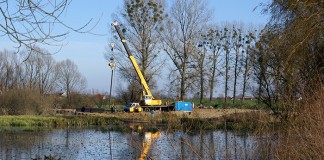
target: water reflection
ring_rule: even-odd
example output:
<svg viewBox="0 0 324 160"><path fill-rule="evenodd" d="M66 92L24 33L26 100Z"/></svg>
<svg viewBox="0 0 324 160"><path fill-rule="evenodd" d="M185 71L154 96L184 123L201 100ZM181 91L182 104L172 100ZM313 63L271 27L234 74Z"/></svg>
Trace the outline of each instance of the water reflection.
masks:
<svg viewBox="0 0 324 160"><path fill-rule="evenodd" d="M136 129L132 128L130 132L122 132L114 130L100 130L96 128L75 128L57 129L46 131L29 132L18 130L0 131L0 159L44 159L45 156L50 156L54 159L121 159L256 159L254 151L257 150L258 143L257 139L252 136L247 135L243 136L238 136L236 132L222 131L203 131L196 133L187 133L180 131L170 131L166 129L160 129L153 131L144 131L139 127Z"/></svg>

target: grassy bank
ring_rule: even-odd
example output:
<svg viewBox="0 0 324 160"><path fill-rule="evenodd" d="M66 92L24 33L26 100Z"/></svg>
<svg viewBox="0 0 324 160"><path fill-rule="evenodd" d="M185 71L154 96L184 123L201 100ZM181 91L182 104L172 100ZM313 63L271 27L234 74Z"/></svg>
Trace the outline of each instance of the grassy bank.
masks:
<svg viewBox="0 0 324 160"><path fill-rule="evenodd" d="M94 116L29 116L25 115L23 116L0 116L0 126L3 127L55 127L74 126L78 126L99 125L105 125L109 124L116 125L120 124L122 122L120 120L114 117Z"/></svg>
<svg viewBox="0 0 324 160"><path fill-rule="evenodd" d="M192 131L220 129L233 130L254 130L261 119L265 120L267 113L253 110L225 109L195 109L192 114L180 112L156 112L154 116L147 112L137 113L128 113L122 112L114 113L92 114L74 115L70 114L66 115L44 116L0 116L0 127L42 127L47 128L54 127L52 128L70 126L93 126L120 125L132 123L143 123L155 125L164 125L171 129L179 130L188 130Z"/></svg>

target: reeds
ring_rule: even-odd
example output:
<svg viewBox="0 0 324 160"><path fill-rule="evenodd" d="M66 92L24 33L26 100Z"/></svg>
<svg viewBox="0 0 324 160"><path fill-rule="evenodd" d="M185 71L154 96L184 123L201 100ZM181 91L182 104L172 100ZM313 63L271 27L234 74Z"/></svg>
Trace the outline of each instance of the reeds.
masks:
<svg viewBox="0 0 324 160"><path fill-rule="evenodd" d="M279 135L278 144L278 148L276 151L276 158L281 159L324 159L324 96L324 89L322 89L312 97L308 97L303 103L301 109L295 111L294 117L291 117L285 129L280 130Z"/></svg>

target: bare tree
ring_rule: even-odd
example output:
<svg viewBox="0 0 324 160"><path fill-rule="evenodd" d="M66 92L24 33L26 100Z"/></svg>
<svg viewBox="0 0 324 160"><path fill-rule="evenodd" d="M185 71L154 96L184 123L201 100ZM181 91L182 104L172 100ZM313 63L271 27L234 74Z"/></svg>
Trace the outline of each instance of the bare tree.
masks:
<svg viewBox="0 0 324 160"><path fill-rule="evenodd" d="M20 54L24 54L26 58L28 56L29 58L24 61L23 61L21 65L24 71L23 82L24 80L24 87L32 89L38 87L38 79L40 76L41 67L43 66L43 63L40 55L38 54L41 52L36 52L36 53L32 51L30 52L26 50L24 50L23 53L21 51ZM33 50L35 50L34 48ZM39 50L38 48L37 50Z"/></svg>
<svg viewBox="0 0 324 160"><path fill-rule="evenodd" d="M67 59L58 63L57 64L56 68L58 73L58 84L61 88L62 90L66 92L69 105L71 102L71 94L74 92L79 92L83 90L86 86L86 79L82 76L78 70L77 66L71 60Z"/></svg>
<svg viewBox="0 0 324 160"><path fill-rule="evenodd" d="M223 48L221 44L221 30L216 26L209 29L207 36L209 44L208 44L210 52L212 52L208 55L209 57L209 62L206 63L209 63L208 67L210 68L209 80L209 89L210 87L209 101L212 101L215 86L217 79L216 75L220 75L215 72L220 69L217 66L220 60L219 57L221 53L223 50Z"/></svg>
<svg viewBox="0 0 324 160"><path fill-rule="evenodd" d="M84 30L91 21L91 20L83 26L76 29L69 26L61 20L61 16L68 7L71 1L72 0L57 0L53 1L43 0L2 0L0 3L0 15L1 19L0 26L0 36L6 36L20 48L21 46L25 46L32 49L33 46L41 44L50 45L57 45L57 42L61 42L69 32L67 31L59 31L54 29L54 26L64 27L68 30L71 30L77 32L89 32Z"/></svg>
<svg viewBox="0 0 324 160"><path fill-rule="evenodd" d="M200 36L201 36L200 40L198 42L198 48L202 48L203 51L198 50L194 55L194 59L192 60L193 62L198 61L197 65L195 65L198 70L199 80L198 80L200 88L200 102L202 105L202 101L204 97L204 93L207 93L209 88L209 91L210 95L209 100L211 101L213 96L215 81L216 83L216 74L218 59L221 52L220 36L219 31L216 27L207 27L206 31L202 32ZM210 82L208 83L205 82Z"/></svg>
<svg viewBox="0 0 324 160"><path fill-rule="evenodd" d="M0 69L1 73L0 76L0 80L1 90L8 90L13 88L22 89L30 89L39 90L41 94L52 93L56 89L54 84L56 80L55 67L56 63L48 52L44 49L37 47L33 47L33 49L26 48L22 50L15 55L14 52L10 52L5 50L0 53Z"/></svg>
<svg viewBox="0 0 324 160"><path fill-rule="evenodd" d="M244 41L243 38L242 27L234 26L233 24L233 28L232 32L233 32L231 36L231 42L232 42L231 46L235 53L234 68L234 76L233 93L233 103L235 103L236 98L237 86L239 73L241 72L241 68L238 63L242 61L242 49Z"/></svg>
<svg viewBox="0 0 324 160"><path fill-rule="evenodd" d="M41 94L45 94L52 93L56 90L57 90L57 86L55 84L58 78L58 76L55 71L55 67L56 63L54 59L50 56L46 55L42 55L43 57L42 62L43 66L41 68L40 72L40 76L38 77L39 81L38 86L39 89Z"/></svg>
<svg viewBox="0 0 324 160"><path fill-rule="evenodd" d="M249 30L247 34L246 33L243 39L243 45L244 50L242 50L243 56L242 62L244 67L243 80L242 95L241 100L243 101L246 94L247 86L248 81L250 77L250 72L252 68L255 56L254 57L255 51L255 49L254 51L257 35L256 37L258 30L254 30L253 32L253 28Z"/></svg>
<svg viewBox="0 0 324 160"><path fill-rule="evenodd" d="M193 62L197 61L197 64L195 65L196 71L197 69L198 74L194 74L199 76L198 82L200 90L199 95L200 93L199 100L200 104L202 104L202 101L204 97L205 87L206 87L205 84L206 78L207 80L206 68L205 66L207 62L206 61L206 54L207 50L206 47L208 47L204 44L206 44L206 39L207 35L202 35L203 37L202 41L197 46L202 48L202 52L201 50L196 51L193 55Z"/></svg>
<svg viewBox="0 0 324 160"><path fill-rule="evenodd" d="M136 102L140 101L140 97L137 96L142 93L142 90L139 88L141 87L138 82L132 79L130 79L129 85L125 88L120 87L118 88L117 89L117 95L118 101L123 102L126 104L132 102Z"/></svg>
<svg viewBox="0 0 324 160"><path fill-rule="evenodd" d="M230 60L230 56L231 50L230 43L231 45L230 40L229 31L227 27L224 27L223 32L221 37L224 42L222 45L223 45L225 53L225 102L227 102L228 94L229 87L228 86L229 80L229 76Z"/></svg>
<svg viewBox="0 0 324 160"><path fill-rule="evenodd" d="M143 75L150 88L154 88L156 84L154 77L160 74L161 70L164 65L164 61L159 54L160 53L158 48L159 36L158 32L162 31L161 23L165 17L164 8L165 7L164 0L142 0L136 1L128 0L124 0L124 5L123 9L120 14L122 16L117 16L118 21L126 38L132 54L136 59ZM127 79L132 79L136 80L140 83L140 79L137 76L129 59L125 50L122 46L119 37L115 36L113 40L116 45L112 53L109 49L105 55L106 59L114 58L117 63L117 67L119 68L119 73ZM112 28L113 32L116 29Z"/></svg>
<svg viewBox="0 0 324 160"><path fill-rule="evenodd" d="M1 52L0 53L0 67L1 71L0 76L0 80L1 90L3 91L7 91L7 90L21 87L21 83L20 83L22 79L21 76L23 72L21 67L20 64L19 58L14 52L10 52L10 51L5 50Z"/></svg>
<svg viewBox="0 0 324 160"><path fill-rule="evenodd" d="M183 100L185 96L187 88L191 86L191 82L190 76L195 76L189 74L192 69L189 61L196 50L197 36L204 26L206 26L209 21L211 16L211 12L207 9L206 5L207 4L200 0L176 0L171 7L169 19L166 22L162 35L163 41L163 48L166 53L173 63L176 69L170 72L172 73L176 73L176 76L172 76L172 81L180 84L180 99Z"/></svg>

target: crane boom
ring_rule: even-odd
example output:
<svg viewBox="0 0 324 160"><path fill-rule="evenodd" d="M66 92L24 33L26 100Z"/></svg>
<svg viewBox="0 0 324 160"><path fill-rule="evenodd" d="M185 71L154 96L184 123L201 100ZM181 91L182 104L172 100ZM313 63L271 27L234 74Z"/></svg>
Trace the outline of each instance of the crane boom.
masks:
<svg viewBox="0 0 324 160"><path fill-rule="evenodd" d="M126 51L131 62L135 70L137 75L139 78L142 85L144 89L145 94L144 94L142 99L141 101L141 105L161 105L162 103L162 101L160 100L155 100L153 96L141 71L133 55L132 55L128 46L126 43L126 39L125 38L120 30L120 29L117 22L113 22L112 25L113 26L114 26Z"/></svg>
<svg viewBox="0 0 324 160"><path fill-rule="evenodd" d="M161 133L159 132L154 133L150 132L145 132L145 135L144 140L142 144L142 148L143 146L141 153L138 158L138 160L143 160L147 159L148 154L150 150L151 146L157 138L158 139L161 135Z"/></svg>

